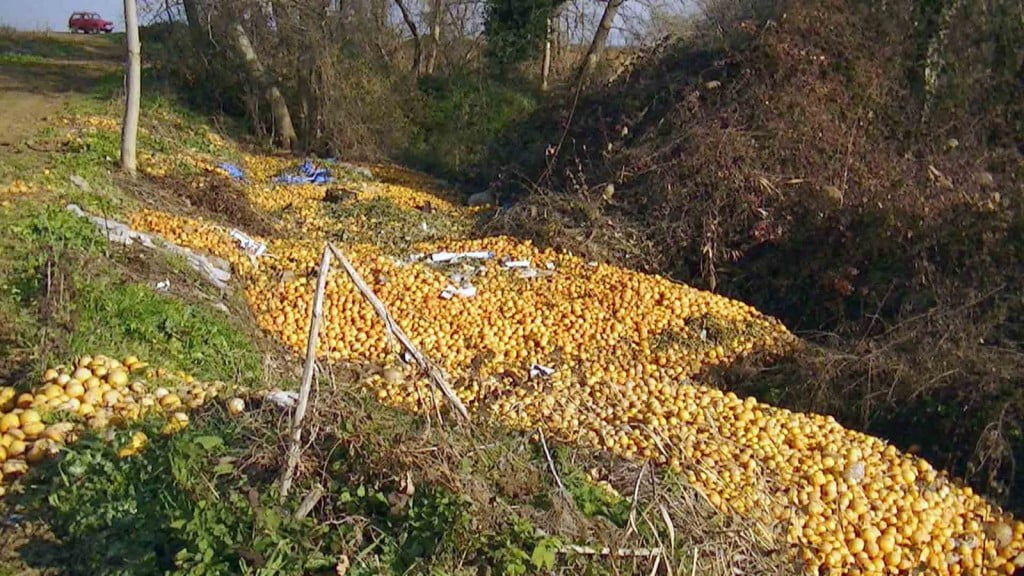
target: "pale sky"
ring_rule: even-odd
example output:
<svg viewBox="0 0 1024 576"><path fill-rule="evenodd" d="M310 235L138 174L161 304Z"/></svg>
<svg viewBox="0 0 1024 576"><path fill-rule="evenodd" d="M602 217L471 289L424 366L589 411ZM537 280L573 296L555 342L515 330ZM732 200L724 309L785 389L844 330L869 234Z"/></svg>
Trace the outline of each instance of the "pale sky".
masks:
<svg viewBox="0 0 1024 576"><path fill-rule="evenodd" d="M123 0L0 0L0 24L13 26L21 30L40 30L66 31L68 18L72 12L81 11L98 12L104 19L114 22L116 31L123 31ZM630 35L630 28L643 28L652 11L692 12L695 2L691 0L635 0L627 2L616 21L610 40L610 44L617 44ZM567 8L575 7L583 9L578 13L585 14L580 21L586 21L584 36L588 37L600 14L600 4L591 0L568 0ZM140 13L140 23L145 23L148 19L146 14ZM139 1L140 11L148 3ZM417 5L426 2L412 2ZM159 18L165 17L161 11Z"/></svg>
<svg viewBox="0 0 1024 576"><path fill-rule="evenodd" d="M22 30L43 30L66 31L68 19L72 12L81 11L98 12L102 18L115 23L115 30L123 30L123 0L0 0L0 24L9 25Z"/></svg>

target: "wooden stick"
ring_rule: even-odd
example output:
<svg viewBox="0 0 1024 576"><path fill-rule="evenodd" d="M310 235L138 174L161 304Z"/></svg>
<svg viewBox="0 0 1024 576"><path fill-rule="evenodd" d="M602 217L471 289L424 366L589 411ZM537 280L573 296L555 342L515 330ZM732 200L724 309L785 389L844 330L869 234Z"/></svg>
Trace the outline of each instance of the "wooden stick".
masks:
<svg viewBox="0 0 1024 576"><path fill-rule="evenodd" d="M585 555L615 556L622 557L659 557L662 553L662 548L614 549L606 547L598 549L593 547L576 545L564 545L558 551L563 554L570 553Z"/></svg>
<svg viewBox="0 0 1024 576"><path fill-rule="evenodd" d="M301 520L307 516L321 499L324 492L322 485L317 484L304 498L295 513L294 518Z"/></svg>
<svg viewBox="0 0 1024 576"><path fill-rule="evenodd" d="M363 296L367 299L384 322L388 333L395 338L427 374L435 386L442 391L451 405L463 419L468 419L468 411L448 383L446 377L439 367L434 364L413 344L394 320L380 300L367 285L344 254L329 243L328 247L339 262Z"/></svg>
<svg viewBox="0 0 1024 576"><path fill-rule="evenodd" d="M570 496L563 484L558 473L552 457L548 448L543 430L539 427L537 430L541 444L551 471L555 479L559 489L563 496L571 500Z"/></svg>
<svg viewBox="0 0 1024 576"><path fill-rule="evenodd" d="M290 490L294 475L301 453L302 422L305 416L312 383L316 358L316 349L319 333L319 327L322 314L323 300L330 263L331 251L329 247L325 247L320 265L317 284L311 316L309 334L307 342L307 351L303 373L303 377L296 408L294 413L286 468L283 475L281 485L281 501L286 498Z"/></svg>

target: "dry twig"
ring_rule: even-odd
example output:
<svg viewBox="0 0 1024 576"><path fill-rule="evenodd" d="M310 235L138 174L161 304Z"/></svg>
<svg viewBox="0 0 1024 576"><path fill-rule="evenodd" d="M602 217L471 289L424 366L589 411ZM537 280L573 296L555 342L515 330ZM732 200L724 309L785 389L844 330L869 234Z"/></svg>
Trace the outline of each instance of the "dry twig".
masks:
<svg viewBox="0 0 1024 576"><path fill-rule="evenodd" d="M381 301L373 292L358 273L344 254L329 243L328 247L359 290L372 306L384 322L388 333L393 336L414 359L426 373L435 386L442 391L451 405L463 418L468 420L468 412L464 405L449 385L446 377L440 368L434 364L413 344L394 320Z"/></svg>
<svg viewBox="0 0 1024 576"><path fill-rule="evenodd" d="M294 475L301 453L301 446L302 422L305 416L313 377L316 354L316 347L319 334L319 326L322 315L323 300L332 250L325 247L321 261L310 324L309 336L307 342L307 350L298 402L294 413L286 467L281 482L281 497L282 501L286 498L290 490Z"/></svg>

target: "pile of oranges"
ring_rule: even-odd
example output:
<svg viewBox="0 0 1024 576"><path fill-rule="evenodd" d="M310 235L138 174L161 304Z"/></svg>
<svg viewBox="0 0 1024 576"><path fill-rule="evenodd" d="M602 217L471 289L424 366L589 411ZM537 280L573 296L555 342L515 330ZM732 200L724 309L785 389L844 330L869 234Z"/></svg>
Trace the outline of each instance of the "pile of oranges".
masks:
<svg viewBox="0 0 1024 576"><path fill-rule="evenodd" d="M367 244L341 246L408 336L448 374L457 393L470 408L518 430L543 429L548 435L631 458L651 459L677 470L722 510L751 515L784 526L810 574L1010 574L1024 566L1024 526L966 488L956 485L923 460L901 453L882 440L845 429L829 417L791 412L693 383L703 371L753 354L770 357L787 353L798 342L779 322L742 303L652 276L591 262L504 236L472 240L449 239L413 249L422 257L396 259ZM132 225L188 247L225 258L235 266L259 325L297 353L304 351L320 254L325 242L341 232L324 207L325 187L272 184L268 179L283 167L280 160L249 157L245 164L252 204L269 214L288 206L303 213L305 228L282 227L279 238L265 239L270 253L253 264L222 227L150 211L133 215ZM382 363L390 367L363 382L382 402L412 410L425 410L444 402L421 374L394 361L397 352L372 308L343 273L333 269L327 280L319 355L333 361ZM358 203L384 196L401 209L416 210L427 200L456 217L471 219L473 213L417 184L416 175L395 172L384 182L350 182ZM494 257L434 264L431 253L489 252ZM473 286L473 296L442 296L447 288Z"/></svg>
<svg viewBox="0 0 1024 576"><path fill-rule="evenodd" d="M158 415L166 420L161 432L168 434L180 431L189 424L188 411L202 406L223 393L226 386L221 382L201 382L185 374L150 369L147 364L132 356L119 360L101 355L80 357L70 365L61 365L44 371L40 384L20 394L12 387L0 387L0 495L4 494L3 481L15 479L27 472L30 466L58 453L64 445L75 440L84 429L101 430L112 426L120 427L151 415ZM145 446L145 434L138 433L118 454L123 457L132 455ZM244 410L244 400L233 398L227 402L228 411L234 415Z"/></svg>

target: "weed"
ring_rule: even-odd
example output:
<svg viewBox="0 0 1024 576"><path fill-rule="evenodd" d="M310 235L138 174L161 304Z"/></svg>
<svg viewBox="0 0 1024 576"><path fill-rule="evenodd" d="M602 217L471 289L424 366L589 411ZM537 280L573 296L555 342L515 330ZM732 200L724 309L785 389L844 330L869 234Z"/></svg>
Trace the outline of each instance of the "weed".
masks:
<svg viewBox="0 0 1024 576"><path fill-rule="evenodd" d="M115 357L133 354L169 368L191 371L197 377L211 379L232 379L239 383L254 384L261 374L260 357L250 341L226 317L199 306L183 303L172 298L160 296L146 286L122 284L113 278L102 278L81 286L79 298L75 305L77 329L69 336L68 347L73 354L104 353Z"/></svg>
<svg viewBox="0 0 1024 576"><path fill-rule="evenodd" d="M31 66L44 65L48 63L47 59L41 56L33 54L11 53L0 53L0 65Z"/></svg>
<svg viewBox="0 0 1024 576"><path fill-rule="evenodd" d="M345 203L329 208L329 215L334 219L353 222L342 241L357 243L371 243L388 253L398 256L406 256L413 245L424 242L431 242L466 234L471 228L473 224L458 216L449 214L439 210L429 210L429 206L419 211L402 209L386 198L376 198L356 203Z"/></svg>
<svg viewBox="0 0 1024 576"><path fill-rule="evenodd" d="M324 527L318 527L310 520L299 520L278 511L276 493L250 490L243 476L235 474L232 464L240 453L228 447L238 444L237 427L231 422L216 417L172 438L157 434L158 422L142 424L152 441L139 455L122 459L116 458L112 445L125 442L132 430L118 432L112 444L90 436L65 452L63 457L36 473L20 499L33 519L44 520L60 542L53 551L29 545L23 552L31 564L47 564L56 559L75 574L117 575L126 574L183 574L224 575L255 570L267 574L306 574L334 566L336 559L321 552L332 540Z"/></svg>

